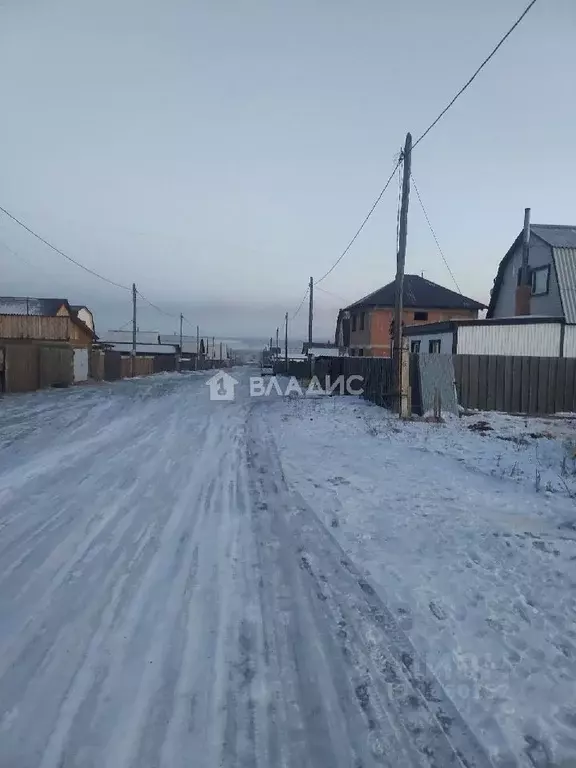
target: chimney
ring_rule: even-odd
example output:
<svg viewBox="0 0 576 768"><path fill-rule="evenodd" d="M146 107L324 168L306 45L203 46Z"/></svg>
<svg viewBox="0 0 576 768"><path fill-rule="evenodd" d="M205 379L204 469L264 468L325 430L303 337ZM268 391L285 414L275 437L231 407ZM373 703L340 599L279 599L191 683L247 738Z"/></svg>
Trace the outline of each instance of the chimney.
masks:
<svg viewBox="0 0 576 768"><path fill-rule="evenodd" d="M530 216L531 212L530 208L526 208L525 211L523 235L522 258L519 278L515 296L515 315L530 315L530 308L531 290L529 266L530 228Z"/></svg>

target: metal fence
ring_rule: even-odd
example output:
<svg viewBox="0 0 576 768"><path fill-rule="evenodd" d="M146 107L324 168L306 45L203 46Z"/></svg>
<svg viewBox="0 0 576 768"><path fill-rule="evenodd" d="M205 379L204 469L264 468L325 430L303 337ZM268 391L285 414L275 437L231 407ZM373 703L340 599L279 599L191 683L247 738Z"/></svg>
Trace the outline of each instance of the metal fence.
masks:
<svg viewBox="0 0 576 768"><path fill-rule="evenodd" d="M501 411L510 413L545 414L576 411L576 358L491 356L485 355L454 355L454 364L456 388L460 405L466 408Z"/></svg>
<svg viewBox="0 0 576 768"><path fill-rule="evenodd" d="M283 361L278 361L275 365L274 374L293 376L300 379L309 379L314 375L318 377L321 385L325 384L327 376L332 386L341 375L346 379L352 376L362 376L363 382L354 382L354 389L363 387L365 398L379 405L389 408L393 406L395 399L395 387L394 362L392 358L358 357L339 357L335 358L318 358L312 363L308 361L289 361L287 372Z"/></svg>

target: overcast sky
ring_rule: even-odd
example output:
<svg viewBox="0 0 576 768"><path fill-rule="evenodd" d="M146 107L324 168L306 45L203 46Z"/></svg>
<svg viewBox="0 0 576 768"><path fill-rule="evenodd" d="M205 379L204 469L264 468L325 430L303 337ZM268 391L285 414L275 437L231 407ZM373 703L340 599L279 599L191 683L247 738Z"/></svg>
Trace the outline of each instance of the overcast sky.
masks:
<svg viewBox="0 0 576 768"><path fill-rule="evenodd" d="M328 269L356 230L392 169L407 129L417 137L440 111L524 8L528 0L202 0L0 0L0 204L83 263L121 283L136 281L141 292L170 312L183 312L206 333L271 335L286 311L295 312L311 274L318 277ZM498 262L522 227L524 206L532 206L534 223L576 223L574 199L576 105L575 0L541 0L463 97L413 153L413 173L449 263L464 293L487 302ZM130 295L92 278L47 249L0 214L0 259L3 294L62 296L94 308L98 331L130 320ZM394 182L352 250L322 286L333 295L317 292L318 337L332 335L337 309L394 278L398 187ZM454 287L413 196L409 220L407 270ZM150 309L142 313L141 327L170 331L178 324ZM292 335L303 335L307 317L303 309L292 325Z"/></svg>

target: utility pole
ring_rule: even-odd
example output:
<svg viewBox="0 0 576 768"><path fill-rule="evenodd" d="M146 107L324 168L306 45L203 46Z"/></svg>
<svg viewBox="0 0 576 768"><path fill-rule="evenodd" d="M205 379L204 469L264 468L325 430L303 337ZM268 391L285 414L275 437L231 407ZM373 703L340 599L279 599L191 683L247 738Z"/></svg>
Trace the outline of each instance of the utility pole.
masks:
<svg viewBox="0 0 576 768"><path fill-rule="evenodd" d="M181 368L182 356L183 351L182 347L183 343L183 315L184 314L180 313L180 328L179 349L180 349L179 358L178 370L182 369Z"/></svg>
<svg viewBox="0 0 576 768"><path fill-rule="evenodd" d="M396 389L398 400L398 406L400 413L402 408L401 378L402 360L402 335L403 297L404 274L407 239L407 229L411 168L412 135L407 132L403 156L403 168L402 193L399 228L399 236L397 260L397 269L395 283L394 347Z"/></svg>
<svg viewBox="0 0 576 768"><path fill-rule="evenodd" d="M285 368L287 373L288 371L288 312L286 312L285 317L285 356L284 354L285 360Z"/></svg>
<svg viewBox="0 0 576 768"><path fill-rule="evenodd" d="M276 348L275 357L278 358L279 356L279 329L277 326L276 333Z"/></svg>
<svg viewBox="0 0 576 768"><path fill-rule="evenodd" d="M309 346L313 345L312 344L313 338L313 290L314 286L313 277L310 277L309 286L309 307L308 330L308 338Z"/></svg>
<svg viewBox="0 0 576 768"><path fill-rule="evenodd" d="M215 359L215 338L213 335L212 340L212 359Z"/></svg>
<svg viewBox="0 0 576 768"><path fill-rule="evenodd" d="M198 370L198 366L200 350L199 326L200 325L197 325L196 332L196 354L195 369Z"/></svg>
<svg viewBox="0 0 576 768"><path fill-rule="evenodd" d="M137 292L135 283L133 283L132 288L133 315L132 324L132 339L131 362L131 376L134 377L135 375L136 343L137 333Z"/></svg>
<svg viewBox="0 0 576 768"><path fill-rule="evenodd" d="M222 358L223 346L222 340L220 343L220 355L219 360L220 358L220 362L222 365L223 356Z"/></svg>

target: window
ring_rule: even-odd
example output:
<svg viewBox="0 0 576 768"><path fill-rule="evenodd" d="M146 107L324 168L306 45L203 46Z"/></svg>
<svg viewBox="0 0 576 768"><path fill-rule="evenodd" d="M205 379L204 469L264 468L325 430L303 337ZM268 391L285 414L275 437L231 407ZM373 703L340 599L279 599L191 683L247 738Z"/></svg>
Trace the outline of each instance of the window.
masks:
<svg viewBox="0 0 576 768"><path fill-rule="evenodd" d="M358 349L358 356L364 356L364 350L365 349L362 348Z"/></svg>
<svg viewBox="0 0 576 768"><path fill-rule="evenodd" d="M440 338L435 340L430 340L429 343L429 353L440 353L441 349L441 342Z"/></svg>
<svg viewBox="0 0 576 768"><path fill-rule="evenodd" d="M352 321L351 325L351 329L352 331L356 331L357 319L357 317L354 313L351 317L351 321Z"/></svg>
<svg viewBox="0 0 576 768"><path fill-rule="evenodd" d="M361 311L359 318L359 330L362 331L365 329L365 313Z"/></svg>
<svg viewBox="0 0 576 768"><path fill-rule="evenodd" d="M356 350L354 349L350 349L350 356L355 356L356 354Z"/></svg>
<svg viewBox="0 0 576 768"><path fill-rule="evenodd" d="M420 311L416 312L414 312L414 320L417 321L427 321L428 319L428 312Z"/></svg>
<svg viewBox="0 0 576 768"><path fill-rule="evenodd" d="M545 266L539 268L533 269L531 273L531 291L532 295L538 295L547 294L549 289L549 266Z"/></svg>
<svg viewBox="0 0 576 768"><path fill-rule="evenodd" d="M411 342L411 353L415 354L419 354L420 350L421 341L420 340L416 340Z"/></svg>

